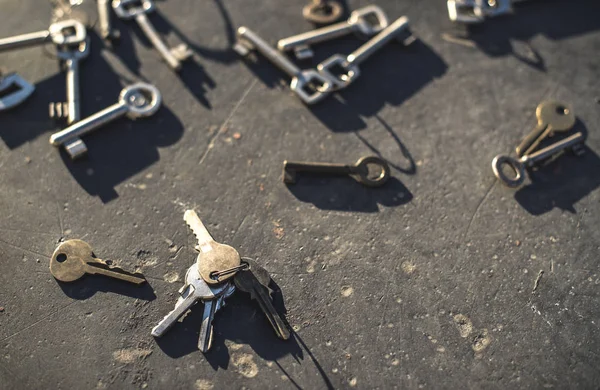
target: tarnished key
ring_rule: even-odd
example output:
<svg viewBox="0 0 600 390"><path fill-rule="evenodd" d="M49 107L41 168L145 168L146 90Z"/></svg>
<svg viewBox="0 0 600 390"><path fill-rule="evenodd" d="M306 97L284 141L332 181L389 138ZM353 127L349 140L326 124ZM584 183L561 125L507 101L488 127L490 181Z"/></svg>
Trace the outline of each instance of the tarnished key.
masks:
<svg viewBox="0 0 600 390"><path fill-rule="evenodd" d="M340 2L333 0L311 0L303 9L303 17L312 23L321 24L327 24L335 22L342 16L343 8Z"/></svg>
<svg viewBox="0 0 600 390"><path fill-rule="evenodd" d="M277 44L277 48L282 51L293 51L298 59L305 59L313 57L314 53L310 48L311 44L327 41L347 35L352 33L356 33L365 37L369 37L378 33L388 26L388 20L383 10L375 5L371 5L355 10L347 21L342 22L279 40Z"/></svg>
<svg viewBox="0 0 600 390"><path fill-rule="evenodd" d="M67 45L72 46L84 42L87 36L85 25L75 20L66 20L54 23L46 30L6 38L0 39L0 51L4 51L22 48L49 43L53 43L56 45Z"/></svg>
<svg viewBox="0 0 600 390"><path fill-rule="evenodd" d="M180 291L181 297L178 301L174 309L161 320L158 325L153 328L151 334L155 337L160 337L166 333L177 321L181 317L194 305L199 301L203 301L205 305L215 300L221 295L227 291L228 287L228 283L224 283L217 285L209 285L199 276L197 264L193 264L188 270L186 274L186 281L184 286Z"/></svg>
<svg viewBox="0 0 600 390"><path fill-rule="evenodd" d="M110 15L111 5L111 0L97 0L97 6L99 22L100 29L101 33L101 37L105 40L113 42L119 39L120 37L119 31L115 29L112 25L111 14Z"/></svg>
<svg viewBox="0 0 600 390"><path fill-rule="evenodd" d="M538 123L537 127L524 139L516 149L517 156L520 157L532 153L546 137L552 136L556 132L561 132L571 130L576 122L576 117L571 107L565 103L553 101L545 101L538 105L536 112Z"/></svg>
<svg viewBox="0 0 600 390"><path fill-rule="evenodd" d="M318 71L333 82L335 89L340 89L346 87L354 81L360 74L359 65L390 41L406 34L409 27L409 21L407 17L403 16L390 25L373 38L346 57L336 54L328 58L317 66ZM411 41L406 39L407 44Z"/></svg>
<svg viewBox="0 0 600 390"><path fill-rule="evenodd" d="M72 124L80 120L80 93L79 62L84 59L89 55L90 40L88 39L75 47L67 46L61 46L57 47L57 57L63 61L66 69L66 93L67 99L66 103L67 113L67 123ZM52 117L58 116L53 114L56 103L51 103L50 112Z"/></svg>
<svg viewBox="0 0 600 390"><path fill-rule="evenodd" d="M119 102L54 134L50 138L50 143L55 146L59 146L63 145L70 157L74 159L82 156L87 152L87 148L80 137L95 130L108 123L122 116L126 115L133 119L150 116L157 112L161 104L161 95L157 88L152 85L144 83L137 83L124 88L121 92L119 98Z"/></svg>
<svg viewBox="0 0 600 390"><path fill-rule="evenodd" d="M64 282L72 282L81 278L86 274L96 274L103 275L139 285L147 281L142 274L126 272L120 268L109 266L106 262L95 257L91 246L82 240L75 239L66 241L60 244L55 251L50 261L50 270L53 276L58 280Z"/></svg>
<svg viewBox="0 0 600 390"><path fill-rule="evenodd" d="M5 75L0 75L0 111L8 110L24 102L34 91L35 87L16 73L12 73Z"/></svg>
<svg viewBox="0 0 600 390"><path fill-rule="evenodd" d="M238 41L234 48L235 51L242 56L247 56L251 50L255 49L259 52L275 65L292 78L290 88L299 96L301 100L307 104L314 104L322 100L328 95L332 88L331 81L313 69L305 70L301 70L284 55L272 47L255 33L246 27L240 27L237 32Z"/></svg>
<svg viewBox="0 0 600 390"><path fill-rule="evenodd" d="M386 161L378 157L372 156L367 156L358 160L356 164L350 165L325 163L297 162L284 161L283 170L283 179L284 183L293 184L296 182L296 176L297 172L303 172L316 174L349 175L353 177L362 184L369 187L375 187L383 185L389 179L390 173L390 168ZM369 166L375 167L374 171L378 171L377 175L371 177Z"/></svg>
<svg viewBox="0 0 600 390"><path fill-rule="evenodd" d="M234 278L234 283L239 290L249 293L252 299L257 301L261 310L264 314L279 338L286 340L290 338L290 332L277 311L274 306L268 292L271 278L266 270L254 261L249 259L244 259L242 262L248 265L246 269L238 271Z"/></svg>
<svg viewBox="0 0 600 390"><path fill-rule="evenodd" d="M113 0L112 5L118 17L125 20L135 19L141 29L166 62L173 70L178 71L181 69L181 61L190 57L192 53L186 44L182 44L172 49L168 48L156 30L149 21L147 14L155 10L155 3L151 0Z"/></svg>
<svg viewBox="0 0 600 390"><path fill-rule="evenodd" d="M224 270L227 270L239 266L241 261L239 253L232 247L228 245L219 243L214 240L194 210L187 210L184 214L184 219L195 235L198 241L196 248L199 252L197 260L199 274L203 278L205 282L211 285L218 284L234 276L234 272L218 278L214 277L213 273Z"/></svg>
<svg viewBox="0 0 600 390"><path fill-rule="evenodd" d="M585 142L585 136L579 132L571 136L529 155L524 155L518 160L508 156L502 155L496 156L492 162L492 168L496 177L509 187L518 187L525 181L525 168L531 167L540 162L566 149L575 147ZM506 164L515 172L515 178L508 177L504 172L502 167Z"/></svg>

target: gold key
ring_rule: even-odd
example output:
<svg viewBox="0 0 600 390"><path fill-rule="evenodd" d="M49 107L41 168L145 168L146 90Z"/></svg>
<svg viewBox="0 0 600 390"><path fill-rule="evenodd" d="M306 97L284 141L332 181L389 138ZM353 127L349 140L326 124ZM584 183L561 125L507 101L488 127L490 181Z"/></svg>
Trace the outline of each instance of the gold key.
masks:
<svg viewBox="0 0 600 390"><path fill-rule="evenodd" d="M147 281L141 273L132 273L125 271L120 268L110 266L106 262L95 257L91 246L82 240L74 239L61 243L54 252L50 261L50 270L53 276L58 280L64 282L72 282L81 278L86 274L98 274L107 276L140 285Z"/></svg>
<svg viewBox="0 0 600 390"><path fill-rule="evenodd" d="M198 241L196 248L199 252L197 260L199 274L207 284L218 284L234 276L235 272L220 273L223 276L218 276L220 271L235 269L241 265L241 259L239 253L232 247L228 245L219 243L214 240L194 210L187 210L184 215L184 219L195 235Z"/></svg>
<svg viewBox="0 0 600 390"><path fill-rule="evenodd" d="M571 107L567 104L554 101L544 101L537 106L536 113L538 123L537 127L522 141L516 149L516 153L518 157L522 157L531 154L545 138L553 136L555 132L562 132L570 130L575 124L576 118Z"/></svg>

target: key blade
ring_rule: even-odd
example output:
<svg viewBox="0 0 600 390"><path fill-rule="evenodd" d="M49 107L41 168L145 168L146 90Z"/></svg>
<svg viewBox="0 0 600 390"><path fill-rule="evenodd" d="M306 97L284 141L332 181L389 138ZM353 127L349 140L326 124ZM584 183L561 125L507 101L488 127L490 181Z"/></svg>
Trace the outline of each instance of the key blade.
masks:
<svg viewBox="0 0 600 390"><path fill-rule="evenodd" d="M264 287L256 281L255 287L251 293L251 296L258 302L261 309L278 337L283 340L288 340L290 337L290 333L286 325L273 305L270 297Z"/></svg>
<svg viewBox="0 0 600 390"><path fill-rule="evenodd" d="M184 220L188 225L196 237L198 241L198 247L201 248L202 246L212 242L214 242L214 240L198 216L194 210L187 210L184 214Z"/></svg>
<svg viewBox="0 0 600 390"><path fill-rule="evenodd" d="M201 326L199 334L198 349L204 353L208 352L212 344L212 340L213 328L212 324L216 310L217 304L216 300L208 300L204 302L204 309Z"/></svg>
<svg viewBox="0 0 600 390"><path fill-rule="evenodd" d="M138 273L131 273L117 267L112 267L101 261L97 259L92 260L94 261L87 261L85 268L86 273L91 274L95 274L107 276L113 278L140 285L146 282L146 280L142 274Z"/></svg>
<svg viewBox="0 0 600 390"><path fill-rule="evenodd" d="M188 293L183 300L177 304L175 308L161 320L157 326L153 328L151 334L155 337L161 337L165 333L176 323L178 319L190 309L199 299L194 293L194 286L189 285L184 293L184 294Z"/></svg>

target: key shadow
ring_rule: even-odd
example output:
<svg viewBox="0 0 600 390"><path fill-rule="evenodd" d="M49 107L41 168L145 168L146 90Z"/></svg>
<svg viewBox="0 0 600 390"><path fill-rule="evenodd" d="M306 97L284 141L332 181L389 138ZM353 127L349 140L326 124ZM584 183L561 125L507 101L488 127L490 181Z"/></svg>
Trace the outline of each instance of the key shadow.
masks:
<svg viewBox="0 0 600 390"><path fill-rule="evenodd" d="M456 43L478 48L490 57L497 57L511 55L520 61L540 71L546 71L545 61L530 43L531 39L540 34L552 40L558 40L583 34L600 29L600 22L597 16L600 12L600 2L593 0L582 0L578 1L568 0L532 0L514 4L514 13L486 19L482 23L469 25L453 24L445 35L446 40Z"/></svg>
<svg viewBox="0 0 600 390"><path fill-rule="evenodd" d="M413 198L412 193L398 179L391 177L382 187L370 188L364 186L351 178L316 176L299 173L297 183L287 185L290 192L300 201L310 203L323 210L330 210L354 212L363 212L374 213L379 211L379 205L387 207L396 207L410 202Z"/></svg>
<svg viewBox="0 0 600 390"><path fill-rule="evenodd" d="M570 152L566 152L533 169L528 170L530 183L516 191L514 196L518 203L532 215L542 215L556 208L573 213L577 212L574 205L600 186L600 157L590 147L583 145L584 155L576 156ZM573 130L569 135L579 131L587 135L587 130L583 123L578 120ZM564 137L555 136L547 140L539 147L543 147Z"/></svg>
<svg viewBox="0 0 600 390"><path fill-rule="evenodd" d="M88 299L98 292L111 293L148 301L152 301L157 298L153 289L148 282L138 286L134 284L101 275L85 275L80 279L74 282L66 283L56 281L65 294L72 299L83 300Z"/></svg>

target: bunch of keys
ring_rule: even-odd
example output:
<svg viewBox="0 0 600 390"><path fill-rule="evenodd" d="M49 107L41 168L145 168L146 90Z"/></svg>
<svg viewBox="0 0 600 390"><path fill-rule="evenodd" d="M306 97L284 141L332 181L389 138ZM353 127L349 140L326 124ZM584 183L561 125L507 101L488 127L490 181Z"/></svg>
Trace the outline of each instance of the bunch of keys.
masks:
<svg viewBox="0 0 600 390"><path fill-rule="evenodd" d="M160 337L164 334L193 306L200 301L204 304L204 308L199 336L198 349L205 353L209 351L212 345L213 329L212 323L215 315L225 304L225 300L235 292L236 287L243 291L249 292L257 301L280 338L289 339L289 332L274 307L267 291L270 278L267 272L255 263L248 260L243 262L238 252L231 246L219 243L214 240L194 210L187 210L184 215L184 219L195 235L198 241L196 248L199 252L197 260L187 271L185 285L179 290L180 296L173 310L163 318L151 332L154 337Z"/></svg>
<svg viewBox="0 0 600 390"><path fill-rule="evenodd" d="M496 156L492 162L492 168L496 177L509 187L516 188L523 184L525 177L525 170L567 149L572 149L577 155L582 153L581 145L585 140L584 134L579 132L535 152L535 150L543 140L559 132L565 132L573 128L576 122L576 118L571 107L564 103L550 101L546 101L537 106L536 114L539 124L521 143L516 149L517 159L503 155ZM509 177L503 170L504 165L508 165L514 173L515 177Z"/></svg>

